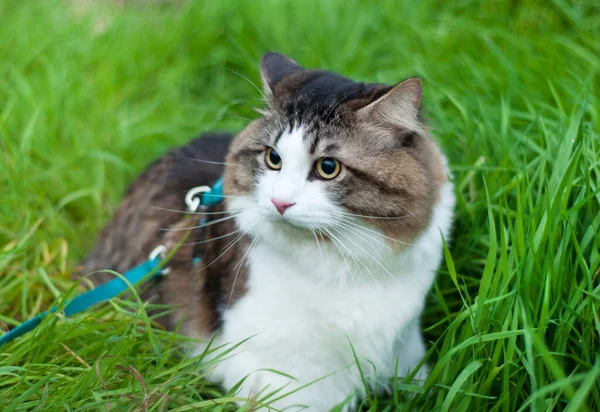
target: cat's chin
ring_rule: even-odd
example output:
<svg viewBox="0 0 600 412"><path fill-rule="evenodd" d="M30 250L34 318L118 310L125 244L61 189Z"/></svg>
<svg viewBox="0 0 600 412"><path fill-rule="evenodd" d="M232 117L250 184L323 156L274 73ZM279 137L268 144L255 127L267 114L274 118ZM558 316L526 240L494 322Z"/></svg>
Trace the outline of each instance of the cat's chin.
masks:
<svg viewBox="0 0 600 412"><path fill-rule="evenodd" d="M300 222L297 222L293 220L280 217L276 217L270 220L270 222L273 226L273 230L278 231L290 236L305 236L312 239L312 228Z"/></svg>

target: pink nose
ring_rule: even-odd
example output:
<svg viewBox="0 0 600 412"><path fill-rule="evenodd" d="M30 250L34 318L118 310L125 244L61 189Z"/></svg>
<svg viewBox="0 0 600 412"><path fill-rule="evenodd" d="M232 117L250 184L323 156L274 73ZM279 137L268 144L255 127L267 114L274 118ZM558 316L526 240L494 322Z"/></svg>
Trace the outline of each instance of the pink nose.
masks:
<svg viewBox="0 0 600 412"><path fill-rule="evenodd" d="M282 215L283 215L286 210L290 207L294 205L296 203L291 203L284 201L278 200L274 198L270 199L275 206L278 212Z"/></svg>

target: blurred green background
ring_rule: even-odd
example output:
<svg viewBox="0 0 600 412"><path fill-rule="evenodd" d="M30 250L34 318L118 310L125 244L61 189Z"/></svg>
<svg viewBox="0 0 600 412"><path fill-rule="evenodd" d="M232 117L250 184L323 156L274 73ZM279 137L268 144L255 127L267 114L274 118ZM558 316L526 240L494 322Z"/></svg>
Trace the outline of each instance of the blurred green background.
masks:
<svg viewBox="0 0 600 412"><path fill-rule="evenodd" d="M600 4L597 0L313 1L29 1L0 0L0 329L4 330L44 309L74 285L69 274L94 243L96 235L115 210L126 186L142 168L166 150L208 130L237 131L258 115L251 109L262 106L258 60L265 51L281 51L307 67L327 68L357 80L394 83L417 74L425 83L424 106L433 131L450 159L458 196L455 231L424 317L432 372L423 390L401 377L394 383L394 396L370 396L363 408L375 411L402 409L408 403L419 410L555 410L600 410L600 272L600 141L599 136ZM174 335L147 327L147 316L140 306L119 300L73 320L50 319L37 331L0 350L0 409L5 410L63 409L158 410L229 410L231 396L206 382L196 363L179 358Z"/></svg>

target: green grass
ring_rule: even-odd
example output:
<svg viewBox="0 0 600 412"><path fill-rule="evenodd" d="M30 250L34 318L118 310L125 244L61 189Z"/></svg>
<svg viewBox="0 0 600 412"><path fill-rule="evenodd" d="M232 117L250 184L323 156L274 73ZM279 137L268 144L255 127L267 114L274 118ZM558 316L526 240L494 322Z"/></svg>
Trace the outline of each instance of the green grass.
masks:
<svg viewBox="0 0 600 412"><path fill-rule="evenodd" d="M325 67L361 80L395 82L414 74L424 78L426 115L449 157L456 182L458 201L455 229L424 317L432 371L422 391L399 378L393 397L369 396L368 410L389 411L408 402L420 410L483 411L596 411L600 408L600 5L596 0L380 1L365 7L360 0L326 1L179 2L183 5L132 2L124 8L107 1L77 12L70 1L0 1L0 329L15 325L48 307L73 287L71 272L93 244L99 229L109 220L127 184L148 163L168 148L206 130L238 130L257 115L250 109L260 103L258 61L263 52L277 49L309 67ZM141 306L119 299L70 320L51 317L36 331L0 349L0 410L231 410L230 395L207 382L196 361L181 357L178 348L184 338L151 327ZM401 390L414 391L417 396L406 398Z"/></svg>

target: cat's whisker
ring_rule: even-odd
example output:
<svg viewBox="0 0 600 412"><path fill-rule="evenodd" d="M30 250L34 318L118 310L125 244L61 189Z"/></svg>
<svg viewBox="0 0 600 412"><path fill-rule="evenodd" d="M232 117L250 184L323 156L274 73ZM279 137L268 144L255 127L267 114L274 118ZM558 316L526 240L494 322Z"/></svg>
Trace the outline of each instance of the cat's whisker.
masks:
<svg viewBox="0 0 600 412"><path fill-rule="evenodd" d="M251 242L243 256L238 262L234 268L234 270L239 267L241 267L241 265L244 259L249 253L256 245L261 236L263 231L264 231L264 227L259 230L260 231L256 234L257 235L253 237Z"/></svg>
<svg viewBox="0 0 600 412"><path fill-rule="evenodd" d="M245 80L255 88L260 94L266 103L270 100L267 97L259 87L253 82L248 78L240 73L230 68L225 69Z"/></svg>
<svg viewBox="0 0 600 412"><path fill-rule="evenodd" d="M251 109L253 110L253 111L263 116L264 117L266 117L272 114L270 112L268 109L263 109L255 107Z"/></svg>
<svg viewBox="0 0 600 412"><path fill-rule="evenodd" d="M335 109L346 100L346 98L350 97L352 95L358 92L360 90L355 90L347 94L342 98L338 99L340 100L334 104L325 117L325 121L326 123L329 118L331 114L332 115Z"/></svg>
<svg viewBox="0 0 600 412"><path fill-rule="evenodd" d="M331 239L333 244L337 248L345 263L349 271L350 278L352 282L356 301L357 303L359 302L357 289L353 271L343 252L340 248L337 243L339 243L343 246L349 251L350 251L339 239L328 230L326 228L322 228L325 234ZM354 261L356 265L356 260L354 260ZM374 281L376 279L373 277Z"/></svg>
<svg viewBox="0 0 600 412"><path fill-rule="evenodd" d="M220 239L222 239L233 235L240 232L240 230L239 229L234 231L227 234L216 237L201 241L187 243L183 243L182 246L188 246L201 244L206 243Z"/></svg>
<svg viewBox="0 0 600 412"><path fill-rule="evenodd" d="M222 116L214 119L214 120L208 122L203 126L205 126L202 130L202 134L213 132L215 128L213 127L216 125L220 122L227 119L239 119L248 122L243 126L246 127L254 120L245 117L239 116L234 116L228 115L230 116Z"/></svg>
<svg viewBox="0 0 600 412"><path fill-rule="evenodd" d="M356 255L346 244L338 240L342 246L346 249L355 262L359 262L367 271L376 284L380 285L379 284L376 278L371 271L367 265L359 258ZM332 230L335 230L339 234L356 245L357 244L343 234L344 233L338 230L339 229L332 228ZM329 235L333 236L337 239L333 233L329 232Z"/></svg>
<svg viewBox="0 0 600 412"><path fill-rule="evenodd" d="M351 225L346 222L343 222L338 225L352 234L356 235L360 238L365 237L390 251L395 250L390 245L374 236L369 234L360 227ZM379 250L378 248L372 247L373 251L383 258L383 251Z"/></svg>
<svg viewBox="0 0 600 412"><path fill-rule="evenodd" d="M223 247L223 249L227 248L237 241L239 239L237 238L233 240ZM245 232L240 236L242 236L247 232ZM252 228L248 228L249 231Z"/></svg>
<svg viewBox="0 0 600 412"><path fill-rule="evenodd" d="M159 230L164 231L184 231L202 228L205 227L220 223L230 219L235 218L245 213L246 212L243 212L236 214L214 220L195 226L183 228L159 228Z"/></svg>
<svg viewBox="0 0 600 412"><path fill-rule="evenodd" d="M214 129L213 125L215 125L221 121L227 119L239 119L247 121L248 124L254 120L252 119L241 116L227 115L226 116L222 116L214 119L205 123L205 127L203 128L202 133L206 133L209 132Z"/></svg>
<svg viewBox="0 0 600 412"><path fill-rule="evenodd" d="M319 236L323 245L323 248L325 252L326 262L329 262L329 257L327 244L323 235L323 232L321 231L320 230L318 226L317 225L317 230L316 232Z"/></svg>
<svg viewBox="0 0 600 412"><path fill-rule="evenodd" d="M226 247L224 251L216 257L213 261L208 264L204 266L204 269L208 268L216 262L246 235L247 235L252 228L264 220L264 217L253 224L233 241L231 242L230 243L228 247Z"/></svg>
<svg viewBox="0 0 600 412"><path fill-rule="evenodd" d="M221 198L239 198L244 196L228 195L221 195L223 194L216 195L212 195L208 194L207 197L211 197L215 196Z"/></svg>
<svg viewBox="0 0 600 412"><path fill-rule="evenodd" d="M423 223L419 217L412 211L405 206L404 206L401 204L398 205L405 210L420 223ZM417 210L418 213L422 212L420 211L422 210Z"/></svg>
<svg viewBox="0 0 600 412"><path fill-rule="evenodd" d="M269 119L275 123L273 134L290 129L290 126L286 119L286 115L284 113L283 115L274 108L270 106L269 100L265 100L267 104L266 115Z"/></svg>
<svg viewBox="0 0 600 412"><path fill-rule="evenodd" d="M239 275L239 273L242 267L244 260L246 260L249 255L253 252L264 229L263 227L253 239L244 254L240 260L233 269L237 271L234 278L226 307L225 312L227 312L230 306L233 296Z"/></svg>
<svg viewBox="0 0 600 412"><path fill-rule="evenodd" d="M321 268L322 272L323 270L323 254L321 248L316 232L316 230L312 229L310 229L311 232L314 238L318 249Z"/></svg>
<svg viewBox="0 0 600 412"><path fill-rule="evenodd" d="M234 166L235 164L236 163L221 162L217 161L207 160L189 157L184 157L183 159L201 163L213 164L229 166Z"/></svg>
<svg viewBox="0 0 600 412"><path fill-rule="evenodd" d="M355 234L359 235L360 236L365 236L381 245L390 250L392 250L392 248L388 245L373 236L370 235L364 231L360 230L360 226L358 226L354 227L348 224L349 221L345 221L341 222L338 222L337 225L341 226Z"/></svg>
<svg viewBox="0 0 600 412"><path fill-rule="evenodd" d="M402 284L393 276L385 266L370 253L351 239L344 235L343 232L339 231L340 230L333 228L342 236L343 236L360 249L368 255L377 265L381 267L384 271L396 284L402 288L404 288Z"/></svg>
<svg viewBox="0 0 600 412"><path fill-rule="evenodd" d="M367 227L363 224L359 223L352 219L345 219L342 223L345 225L351 226L365 236L369 236L370 239L377 240L380 244L385 246L389 249L393 250L394 248L387 243L381 239L392 241L391 242L399 243L403 245L411 246L414 244L401 241L391 237L384 234L380 231Z"/></svg>
<svg viewBox="0 0 600 412"><path fill-rule="evenodd" d="M239 119L247 121L249 123L253 121L255 119L248 118L243 116L231 115L225 115L227 116L222 116L215 119L211 122L207 123L210 125L210 124L221 120L228 119Z"/></svg>
<svg viewBox="0 0 600 412"><path fill-rule="evenodd" d="M331 242L336 248L342 257L352 277L352 269L350 265L346 259L344 254L335 241L333 236L332 236L327 228L323 226L317 225L317 229L320 233L323 240L325 243L324 236L324 235L328 237Z"/></svg>
<svg viewBox="0 0 600 412"><path fill-rule="evenodd" d="M229 211L215 212L193 212L185 210L180 210L176 209L166 208L158 206L149 206L152 208L165 211L182 214L195 215L223 215L231 213Z"/></svg>
<svg viewBox="0 0 600 412"><path fill-rule="evenodd" d="M388 220L395 220L404 219L412 217L413 217L417 218L411 213L410 215L396 216L374 216L370 215L354 214L345 212L341 212L340 211L336 212L333 212L339 215L346 216L357 217L361 217L367 219Z"/></svg>
<svg viewBox="0 0 600 412"><path fill-rule="evenodd" d="M261 228L257 234L253 237L251 242L243 256L234 267L234 270L241 267L244 259L256 245L264 229L265 228Z"/></svg>
<svg viewBox="0 0 600 412"><path fill-rule="evenodd" d="M350 224L357 227L361 229L378 235L386 239L408 246L415 246L413 245L415 244L402 241L385 235L379 232L369 228L363 226L357 223L350 220L346 220L345 223Z"/></svg>

